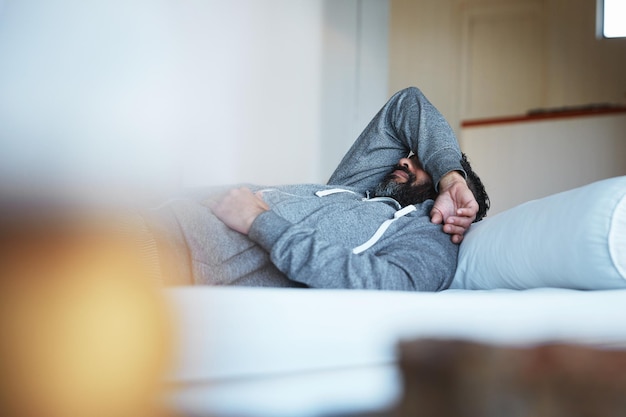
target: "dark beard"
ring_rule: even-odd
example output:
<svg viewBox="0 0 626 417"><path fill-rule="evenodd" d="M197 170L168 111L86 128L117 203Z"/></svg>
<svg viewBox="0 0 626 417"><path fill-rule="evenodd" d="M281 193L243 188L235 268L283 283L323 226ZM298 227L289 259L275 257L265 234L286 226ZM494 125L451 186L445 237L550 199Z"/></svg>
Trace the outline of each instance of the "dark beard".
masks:
<svg viewBox="0 0 626 417"><path fill-rule="evenodd" d="M394 179L393 171L385 177L383 181L376 186L373 191L374 197L390 197L396 200L403 207L413 204L421 203L429 199L435 199L437 195L431 182L416 185L412 185L416 179L414 175L402 167L396 167L392 170L401 170L407 173L409 177L408 181L404 183L397 183Z"/></svg>

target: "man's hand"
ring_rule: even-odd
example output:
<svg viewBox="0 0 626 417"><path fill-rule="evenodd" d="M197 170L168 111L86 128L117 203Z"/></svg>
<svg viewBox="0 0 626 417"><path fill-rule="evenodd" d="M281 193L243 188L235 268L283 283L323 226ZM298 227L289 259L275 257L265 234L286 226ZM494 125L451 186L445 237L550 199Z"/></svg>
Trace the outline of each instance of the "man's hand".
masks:
<svg viewBox="0 0 626 417"><path fill-rule="evenodd" d="M244 187L230 190L226 195L216 202L212 203L210 207L214 215L229 227L243 234L247 235L254 220L262 213L270 209L259 193L255 194L249 189Z"/></svg>
<svg viewBox="0 0 626 417"><path fill-rule="evenodd" d="M444 232L451 235L452 242L459 244L463 239L463 235L475 219L479 208L478 204L473 194L467 185L466 181L460 173L454 171L445 175L439 182L439 193L432 210L430 214L432 223L439 224L444 224L443 229Z"/></svg>

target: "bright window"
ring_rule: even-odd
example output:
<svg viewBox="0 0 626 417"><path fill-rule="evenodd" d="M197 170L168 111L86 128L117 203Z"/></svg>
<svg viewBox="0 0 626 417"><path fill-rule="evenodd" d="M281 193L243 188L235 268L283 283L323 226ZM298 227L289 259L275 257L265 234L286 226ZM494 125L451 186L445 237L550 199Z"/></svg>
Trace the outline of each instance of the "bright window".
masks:
<svg viewBox="0 0 626 417"><path fill-rule="evenodd" d="M626 0L603 0L603 22L602 26L603 30L602 32L604 37L610 38L621 37L626 37Z"/></svg>

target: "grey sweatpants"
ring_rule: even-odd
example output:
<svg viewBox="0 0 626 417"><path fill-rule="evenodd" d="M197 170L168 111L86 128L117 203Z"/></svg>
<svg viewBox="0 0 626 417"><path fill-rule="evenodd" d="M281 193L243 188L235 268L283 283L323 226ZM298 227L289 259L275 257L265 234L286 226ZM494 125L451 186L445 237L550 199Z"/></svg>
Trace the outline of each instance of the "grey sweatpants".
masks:
<svg viewBox="0 0 626 417"><path fill-rule="evenodd" d="M246 236L229 228L214 216L207 204L209 197L220 193L214 190L208 191L195 191L194 196L171 201L151 211L147 214L149 224L157 238L157 245L163 278L166 284L226 285L286 287L303 287L303 285L290 280L271 263L268 253Z"/></svg>

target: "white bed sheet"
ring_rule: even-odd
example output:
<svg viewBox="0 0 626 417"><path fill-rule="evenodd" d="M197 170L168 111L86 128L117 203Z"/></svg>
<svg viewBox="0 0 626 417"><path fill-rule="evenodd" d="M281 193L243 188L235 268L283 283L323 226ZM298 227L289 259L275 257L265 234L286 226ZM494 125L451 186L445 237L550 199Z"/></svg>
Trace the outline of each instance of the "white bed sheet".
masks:
<svg viewBox="0 0 626 417"><path fill-rule="evenodd" d="M418 293L375 291L278 289L212 287L167 289L177 322L179 347L175 369L171 377L178 387L172 398L175 405L183 414L193 415L288 416L316 416L337 413L357 413L391 406L401 393L400 379L395 365L398 341L424 337L455 338L493 343L521 345L558 341L608 346L626 347L626 290L593 291L589 292L559 289L467 291L451 290L438 293Z"/></svg>

